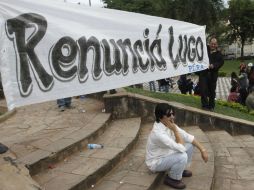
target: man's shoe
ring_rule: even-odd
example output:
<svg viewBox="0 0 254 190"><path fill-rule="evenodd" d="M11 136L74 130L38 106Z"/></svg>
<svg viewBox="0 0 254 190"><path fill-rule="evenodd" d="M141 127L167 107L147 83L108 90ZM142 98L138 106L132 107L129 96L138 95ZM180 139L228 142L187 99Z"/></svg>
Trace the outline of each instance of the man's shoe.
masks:
<svg viewBox="0 0 254 190"><path fill-rule="evenodd" d="M184 170L182 176L183 177L191 177L192 176L192 172L189 170Z"/></svg>
<svg viewBox="0 0 254 190"><path fill-rule="evenodd" d="M0 154L2 154L8 151L8 147L4 145L1 143L0 144Z"/></svg>
<svg viewBox="0 0 254 190"><path fill-rule="evenodd" d="M177 180L173 179L168 176L167 175L164 181L164 184L172 187L178 189L183 189L187 186L180 180Z"/></svg>

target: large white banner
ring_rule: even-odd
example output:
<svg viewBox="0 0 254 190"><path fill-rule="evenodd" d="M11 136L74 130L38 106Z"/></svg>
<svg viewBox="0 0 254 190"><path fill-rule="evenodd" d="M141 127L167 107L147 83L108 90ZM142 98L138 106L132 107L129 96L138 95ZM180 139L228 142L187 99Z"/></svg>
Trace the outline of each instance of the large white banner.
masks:
<svg viewBox="0 0 254 190"><path fill-rule="evenodd" d="M206 48L205 27L169 19L102 8L95 8L53 0L0 0L0 57L2 81L9 110L19 106L83 94L87 94L174 76L206 69L209 63Z"/></svg>

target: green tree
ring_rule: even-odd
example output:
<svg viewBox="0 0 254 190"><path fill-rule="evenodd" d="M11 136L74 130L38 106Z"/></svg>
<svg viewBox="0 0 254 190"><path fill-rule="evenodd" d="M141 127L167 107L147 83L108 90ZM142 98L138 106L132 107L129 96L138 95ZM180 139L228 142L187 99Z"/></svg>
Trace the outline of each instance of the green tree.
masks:
<svg viewBox="0 0 254 190"><path fill-rule="evenodd" d="M155 2L153 2L153 5L155 13L156 16L160 16L166 18L177 19L177 14L175 6L176 6L176 2L173 0L158 0Z"/></svg>
<svg viewBox="0 0 254 190"><path fill-rule="evenodd" d="M129 11L136 12L168 18L175 19L179 20L207 26L207 31L210 31L216 24L219 19L219 14L224 8L222 0L156 0L158 1L150 0L103 0L107 5L108 8L112 8L116 9Z"/></svg>
<svg viewBox="0 0 254 190"><path fill-rule="evenodd" d="M213 29L216 24L220 21L220 15L222 11L224 8L222 0L176 0L172 9L175 9L175 19L193 23L200 25L206 25L207 31L209 33L214 33Z"/></svg>
<svg viewBox="0 0 254 190"><path fill-rule="evenodd" d="M145 14L154 15L154 12L152 0L103 0L103 1L106 5L107 8L122 10L133 12L141 13Z"/></svg>
<svg viewBox="0 0 254 190"><path fill-rule="evenodd" d="M229 28L228 33L228 39L232 42L236 41L235 42L239 40L241 43L241 55L243 58L244 54L244 46L246 42L252 42L254 37L254 1L252 0L232 0L229 2L228 15L228 19L229 23L228 28Z"/></svg>

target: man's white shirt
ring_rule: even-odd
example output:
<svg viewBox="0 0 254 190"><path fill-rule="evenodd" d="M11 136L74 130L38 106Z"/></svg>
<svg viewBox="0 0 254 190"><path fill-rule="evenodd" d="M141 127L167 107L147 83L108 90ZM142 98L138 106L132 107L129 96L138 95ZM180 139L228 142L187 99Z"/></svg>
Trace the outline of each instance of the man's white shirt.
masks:
<svg viewBox="0 0 254 190"><path fill-rule="evenodd" d="M149 168L152 172L153 171L156 165L160 160L162 158L175 153L180 152L186 152L186 150L185 146L181 144L176 142L175 136L173 131L166 127L163 123L159 122L159 123L155 122L153 126L153 128L149 135L146 148L146 164ZM194 140L194 136L189 134L175 124L180 135L186 143L190 143Z"/></svg>

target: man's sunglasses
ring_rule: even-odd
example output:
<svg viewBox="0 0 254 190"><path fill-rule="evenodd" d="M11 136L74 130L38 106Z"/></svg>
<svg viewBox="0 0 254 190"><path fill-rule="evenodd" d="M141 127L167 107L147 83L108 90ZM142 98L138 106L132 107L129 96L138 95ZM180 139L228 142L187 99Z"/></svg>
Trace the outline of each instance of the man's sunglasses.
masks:
<svg viewBox="0 0 254 190"><path fill-rule="evenodd" d="M168 112L166 116L169 117L176 115L173 113L175 112Z"/></svg>

